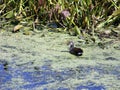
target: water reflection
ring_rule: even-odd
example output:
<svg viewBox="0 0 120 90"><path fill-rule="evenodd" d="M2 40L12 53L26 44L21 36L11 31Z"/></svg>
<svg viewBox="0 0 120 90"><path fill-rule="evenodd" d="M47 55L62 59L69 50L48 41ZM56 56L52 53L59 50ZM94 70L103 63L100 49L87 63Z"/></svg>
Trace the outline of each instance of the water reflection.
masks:
<svg viewBox="0 0 120 90"><path fill-rule="evenodd" d="M10 69L10 66L7 71L4 68L4 66L1 62L0 67L0 87L4 90L8 90L6 86L7 86L7 82L9 82L9 84L13 82L15 82L11 80L15 78L19 78L23 81L21 85L17 85L14 87L18 86L16 87L20 89L25 89L30 90L28 89L34 90L34 88L49 84L56 83L61 83L68 80L73 79L83 80L87 78L87 76L91 74L93 70L98 73L97 77L98 80L103 74L107 74L116 75L114 76L118 77L120 76L118 68L120 67L112 67L111 70L108 66L107 68L102 66L103 65L93 67L91 66L81 66L74 68L76 69L71 68L67 68L59 71L53 70L52 70L51 66L46 64L40 67L37 67L37 69L33 67L29 68L26 66L20 66L12 68L12 65ZM95 83L91 82L87 82L83 84L85 85L78 84L80 85L72 86L75 87L75 90L105 90L105 86L103 85L96 85ZM70 90L70 86L69 89L66 85L66 87L62 86L63 87L57 87L56 86L57 90ZM50 90L47 87L43 89L46 90ZM96 77L95 75L93 79L95 79Z"/></svg>
<svg viewBox="0 0 120 90"><path fill-rule="evenodd" d="M79 86L75 89L78 90L107 90L102 86Z"/></svg>
<svg viewBox="0 0 120 90"><path fill-rule="evenodd" d="M0 64L0 85L1 85L11 80L12 79L12 75L7 72L4 68L4 65L2 64Z"/></svg>

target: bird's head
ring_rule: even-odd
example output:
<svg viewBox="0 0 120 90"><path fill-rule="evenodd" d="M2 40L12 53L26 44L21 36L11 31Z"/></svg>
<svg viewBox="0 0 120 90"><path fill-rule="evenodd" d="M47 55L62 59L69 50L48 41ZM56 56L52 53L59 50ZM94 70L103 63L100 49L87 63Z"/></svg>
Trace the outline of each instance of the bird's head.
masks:
<svg viewBox="0 0 120 90"><path fill-rule="evenodd" d="M72 41L70 41L66 44L69 45L69 50L73 49L74 47L74 42Z"/></svg>

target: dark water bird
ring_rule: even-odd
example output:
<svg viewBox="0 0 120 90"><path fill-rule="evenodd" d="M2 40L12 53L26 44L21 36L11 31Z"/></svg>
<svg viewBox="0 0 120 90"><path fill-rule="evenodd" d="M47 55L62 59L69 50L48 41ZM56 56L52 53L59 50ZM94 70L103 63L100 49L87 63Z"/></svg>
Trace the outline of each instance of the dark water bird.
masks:
<svg viewBox="0 0 120 90"><path fill-rule="evenodd" d="M77 56L81 56L83 54L83 50L80 48L74 47L74 43L75 42L71 41L69 43L69 52L72 54Z"/></svg>

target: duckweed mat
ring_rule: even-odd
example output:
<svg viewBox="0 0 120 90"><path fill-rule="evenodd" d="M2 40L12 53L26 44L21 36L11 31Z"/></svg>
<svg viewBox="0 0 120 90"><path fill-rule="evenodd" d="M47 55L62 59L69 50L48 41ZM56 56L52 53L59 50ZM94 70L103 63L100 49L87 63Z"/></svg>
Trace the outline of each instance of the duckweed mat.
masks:
<svg viewBox="0 0 120 90"><path fill-rule="evenodd" d="M67 35L69 34L63 34L50 32L45 35L44 36L40 34L30 35L24 35L20 33L15 33L15 34L3 32L1 33L0 34L0 90L120 90L120 43L119 41L107 46L107 48L103 49L102 49L97 45L95 44L91 45L85 45L83 40L80 44L80 39L77 39L79 38L72 36ZM82 48L84 52L82 56L78 57L70 54L67 46L66 42L72 39L75 43L77 47L81 47Z"/></svg>

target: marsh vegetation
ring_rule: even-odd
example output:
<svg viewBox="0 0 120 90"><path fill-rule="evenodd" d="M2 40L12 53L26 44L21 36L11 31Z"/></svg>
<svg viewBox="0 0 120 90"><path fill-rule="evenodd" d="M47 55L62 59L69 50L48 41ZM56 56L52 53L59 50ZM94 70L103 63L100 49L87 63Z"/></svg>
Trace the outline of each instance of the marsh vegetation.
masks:
<svg viewBox="0 0 120 90"><path fill-rule="evenodd" d="M5 28L9 27L13 27L8 31L16 32L20 30L20 29L25 33L23 34L29 35L30 33L30 31L43 30L44 30L45 27L54 31L61 32L67 32L71 35L78 35L83 37L87 36L94 38L94 36L102 33L106 34L106 31L101 31L101 28L105 28L111 26L112 24L115 28L119 26L120 20L120 1L118 0L95 0L97 1L91 0L45 0L1 0L0 3L0 20L1 18L0 26L2 30L6 30ZM110 34L113 32L119 33L116 31L118 30L110 30L107 34Z"/></svg>

